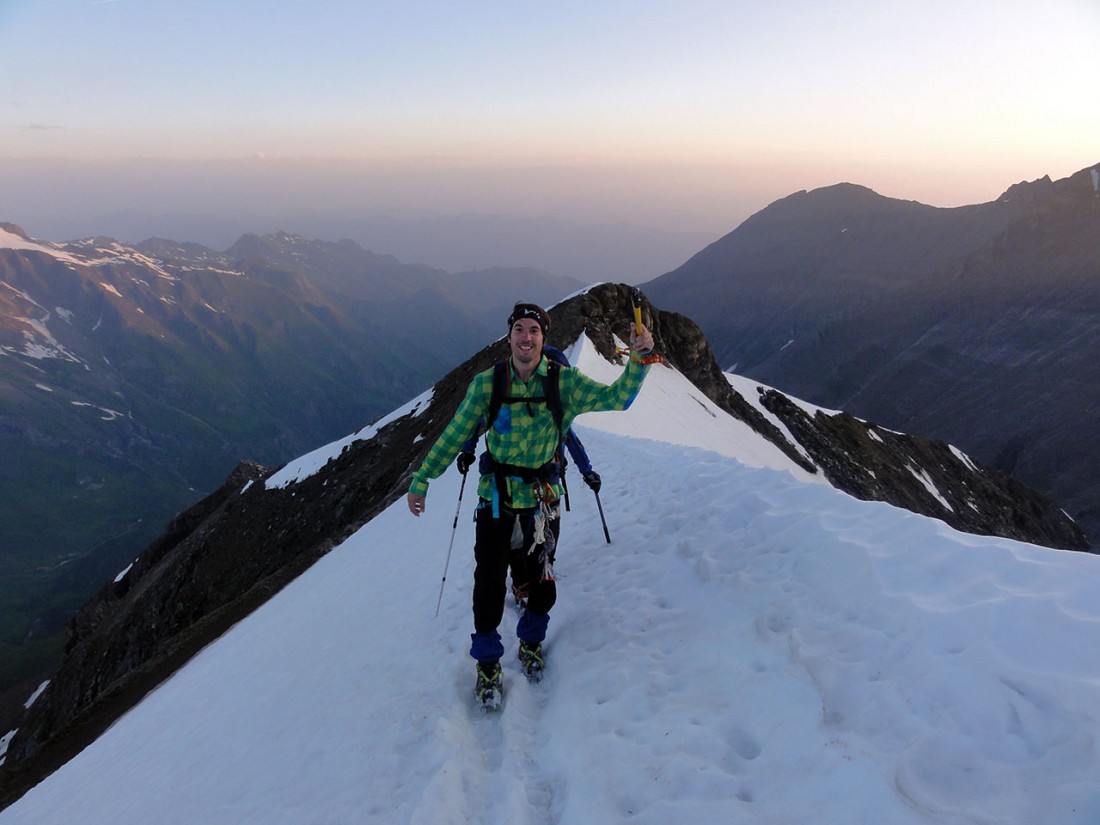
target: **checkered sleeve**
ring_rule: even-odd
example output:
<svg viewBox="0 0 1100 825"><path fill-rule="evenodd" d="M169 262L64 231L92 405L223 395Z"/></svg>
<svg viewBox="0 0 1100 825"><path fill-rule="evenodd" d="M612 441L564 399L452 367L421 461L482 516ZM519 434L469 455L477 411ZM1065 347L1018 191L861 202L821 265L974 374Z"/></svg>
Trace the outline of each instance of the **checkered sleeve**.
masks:
<svg viewBox="0 0 1100 825"><path fill-rule="evenodd" d="M421 465L413 474L409 492L418 495L427 495L429 481L443 474L462 449L464 443L476 433L480 421L487 413L492 387L492 369L477 375L471 382L453 418L434 445L430 449Z"/></svg>
<svg viewBox="0 0 1100 825"><path fill-rule="evenodd" d="M638 394L648 370L648 366L632 356L628 361L626 368L612 384L606 385L592 379L577 370L570 370L570 384L567 391L567 400L562 398L566 413L565 430L575 417L586 412L607 411L622 411L629 408Z"/></svg>

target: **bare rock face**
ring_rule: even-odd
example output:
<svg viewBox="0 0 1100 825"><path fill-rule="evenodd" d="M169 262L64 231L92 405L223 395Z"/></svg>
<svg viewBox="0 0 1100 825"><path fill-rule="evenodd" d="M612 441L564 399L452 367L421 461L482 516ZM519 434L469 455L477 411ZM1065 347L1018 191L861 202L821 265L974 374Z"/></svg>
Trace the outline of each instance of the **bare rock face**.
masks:
<svg viewBox="0 0 1100 825"><path fill-rule="evenodd" d="M1082 530L1047 498L1002 472L985 470L946 443L897 433L858 419L846 413L830 414L819 411L812 415L778 391L760 389L764 406L782 420L833 486L863 500L882 501L940 519L958 530L983 535L996 535L1063 549L1087 550L1089 545Z"/></svg>
<svg viewBox="0 0 1100 825"><path fill-rule="evenodd" d="M274 471L249 462L241 463L222 487L176 518L125 574L107 585L69 622L65 655L47 689L25 714L0 775L0 805L6 805L77 752L175 670L407 491L410 475L451 418L473 376L508 354L502 337L437 382L428 401L349 445L317 473L287 486L265 487ZM655 335L658 351L711 399L773 443L811 472L820 471L836 486L860 498L880 500L939 518L963 530L1007 536L1056 547L1084 549L1084 536L1057 506L1005 476L987 473L945 445L885 431L847 415L810 414L779 392L762 390L763 403L799 442L797 446L727 383L697 325L683 316L658 310L646 301L642 316ZM568 344L584 332L606 358L618 360L615 340L628 341L632 316L630 287L603 284L554 308L549 343Z"/></svg>

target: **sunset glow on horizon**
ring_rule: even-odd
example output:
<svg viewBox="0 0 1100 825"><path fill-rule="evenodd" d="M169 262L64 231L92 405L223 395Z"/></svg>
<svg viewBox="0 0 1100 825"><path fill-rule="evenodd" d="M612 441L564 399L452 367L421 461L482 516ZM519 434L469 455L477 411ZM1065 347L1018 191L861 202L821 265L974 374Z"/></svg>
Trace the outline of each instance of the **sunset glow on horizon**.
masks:
<svg viewBox="0 0 1100 825"><path fill-rule="evenodd" d="M149 2L141 0L7 2L0 11L0 53L9 81L0 94L0 180L29 165L235 162L265 162L288 179L320 162L346 163L368 180L405 175L436 205L446 202L447 176L469 185L471 169L491 187L524 189L511 208L537 213L541 201L568 200L563 181L576 178L575 200L607 200L604 219L616 219L613 202L621 204L622 219L702 226L724 198L762 205L788 191L850 180L890 196L948 206L990 200L1012 182L1044 176L1063 177L1100 160L1100 110L1093 91L1100 72L1100 6L1090 0L993 0L909 2L783 0L768 5L712 0L568 3L541 5L374 2ZM637 212L638 199L663 197L696 205L666 219ZM320 181L305 181L302 197L328 203Z"/></svg>

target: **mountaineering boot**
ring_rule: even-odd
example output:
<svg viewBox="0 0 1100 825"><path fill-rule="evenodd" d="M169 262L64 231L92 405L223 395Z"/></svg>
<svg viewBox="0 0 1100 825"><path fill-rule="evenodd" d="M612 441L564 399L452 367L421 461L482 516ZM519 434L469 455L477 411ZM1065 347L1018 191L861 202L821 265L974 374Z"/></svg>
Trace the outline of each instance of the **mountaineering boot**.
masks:
<svg viewBox="0 0 1100 825"><path fill-rule="evenodd" d="M524 674L530 683L537 683L541 680L544 669L544 662L540 644L531 644L521 641L519 645L519 660Z"/></svg>
<svg viewBox="0 0 1100 825"><path fill-rule="evenodd" d="M474 690L475 696L482 709L486 711L494 711L500 708L502 699L502 670L499 662L485 663L479 662L476 668L477 678Z"/></svg>

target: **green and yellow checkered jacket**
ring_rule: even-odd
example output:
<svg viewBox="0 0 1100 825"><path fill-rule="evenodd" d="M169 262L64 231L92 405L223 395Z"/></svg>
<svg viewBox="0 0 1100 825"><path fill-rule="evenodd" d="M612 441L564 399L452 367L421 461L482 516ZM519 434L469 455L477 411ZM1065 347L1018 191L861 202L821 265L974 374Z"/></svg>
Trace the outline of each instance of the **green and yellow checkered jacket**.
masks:
<svg viewBox="0 0 1100 825"><path fill-rule="evenodd" d="M547 404L537 402L530 404L518 403L502 405L496 421L487 427L486 438L489 451L497 463L537 469L551 461L559 444L560 435ZM493 371L492 367L474 377L454 416L412 477L410 493L426 496L429 481L442 475L487 415L492 393ZM640 391L648 366L632 356L622 374L610 385L605 385L586 376L576 369L564 367L560 370L559 387L563 412L562 433L567 432L578 415L588 412L626 410ZM509 361L510 390L506 395L516 398L546 397L544 384L547 380L547 360L544 356L527 384L517 379ZM509 492L503 498L511 497L511 507L519 509L537 506L530 485L516 480L508 480ZM494 482L492 474L481 475L478 491L480 499L493 500ZM563 492L557 484L559 496Z"/></svg>

